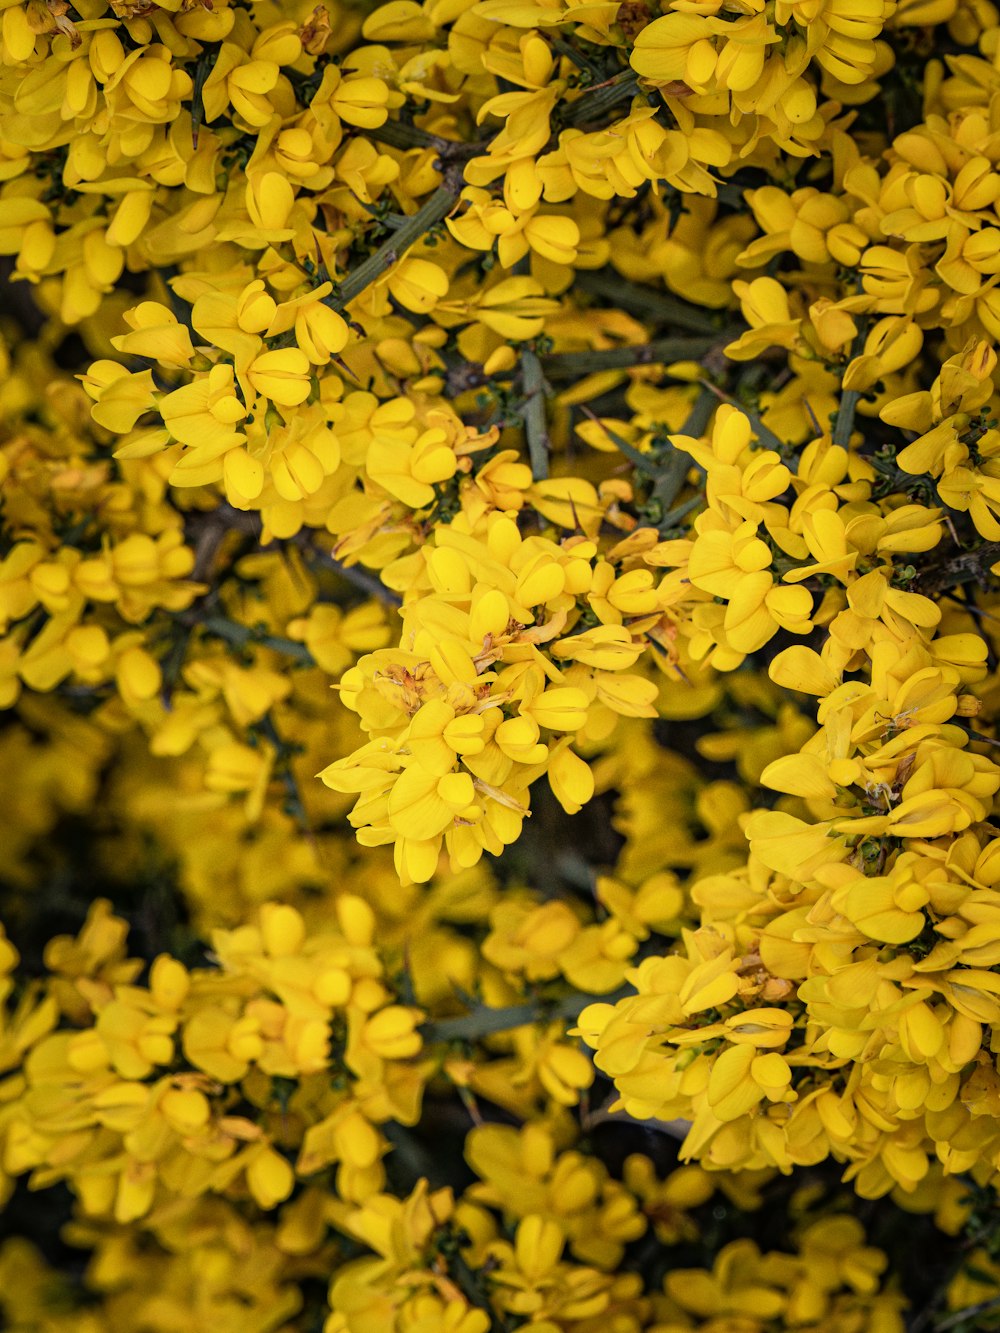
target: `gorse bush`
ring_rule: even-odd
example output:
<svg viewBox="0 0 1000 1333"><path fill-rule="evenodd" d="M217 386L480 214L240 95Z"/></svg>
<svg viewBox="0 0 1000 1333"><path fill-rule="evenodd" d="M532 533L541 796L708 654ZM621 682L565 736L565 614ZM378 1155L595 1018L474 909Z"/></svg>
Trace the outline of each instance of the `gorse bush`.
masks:
<svg viewBox="0 0 1000 1333"><path fill-rule="evenodd" d="M996 808L1000 530L1000 12L991 0L336 0L313 7L268 0L0 0L0 707L0 1203L0 1311L14 1333L925 1333L1000 1325L1000 836Z"/></svg>

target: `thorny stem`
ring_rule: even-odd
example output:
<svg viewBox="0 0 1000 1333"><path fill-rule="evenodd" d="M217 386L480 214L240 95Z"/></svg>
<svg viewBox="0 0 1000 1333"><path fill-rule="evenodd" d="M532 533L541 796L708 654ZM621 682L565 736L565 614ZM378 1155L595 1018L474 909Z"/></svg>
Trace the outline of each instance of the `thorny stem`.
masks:
<svg viewBox="0 0 1000 1333"><path fill-rule="evenodd" d="M449 169L445 174L443 182L425 202L417 212L408 218L383 245L346 276L326 303L340 313L368 287L389 271L405 252L452 210L461 188L461 174Z"/></svg>
<svg viewBox="0 0 1000 1333"><path fill-rule="evenodd" d="M16 320L29 340L36 339L46 323L46 317L33 298L30 285L25 282L11 282L14 266L14 258L5 256L0 259L0 307L6 316Z"/></svg>
<svg viewBox="0 0 1000 1333"><path fill-rule="evenodd" d="M538 355L545 378L562 380L610 369L625 369L641 365L656 365L697 356L717 344L717 339L693 338L679 336L645 343L568 353L551 353ZM495 372L492 376L486 376L481 363L463 362L447 371L446 382L449 392L453 396L488 384L490 380L501 381L513 379L523 372L516 369Z"/></svg>
<svg viewBox="0 0 1000 1333"><path fill-rule="evenodd" d="M776 452L783 454L788 446L772 431L763 422L757 414L719 387L706 381L702 381L703 387L709 392L715 395L719 401L734 405L750 421L753 431L757 436L760 442Z"/></svg>
<svg viewBox="0 0 1000 1333"><path fill-rule="evenodd" d="M935 1327L935 1316L947 1299L947 1291L952 1282L962 1271L968 1260L968 1242L964 1242L960 1255L949 1266L948 1270L941 1281L912 1321L908 1322L906 1333L923 1333L930 1328Z"/></svg>
<svg viewBox="0 0 1000 1333"><path fill-rule="evenodd" d="M585 405L581 405L581 409L586 417L592 422L602 425L602 428L619 450L632 464L637 471L644 475L655 479L660 475L661 467L655 456L643 454L609 426L602 424L599 417Z"/></svg>
<svg viewBox="0 0 1000 1333"><path fill-rule="evenodd" d="M343 313L348 305L395 264L404 253L450 212L461 192L463 179L460 161L474 155L487 146L493 136L470 144L455 143L400 121L387 122L372 132L373 137L393 146L403 148L421 146L432 148L438 153L443 171L442 183L418 211L406 220L383 245L347 275L326 303L339 313ZM602 117L610 110L639 91L638 76L626 69L602 86L584 91L564 116L564 125L571 126L589 123Z"/></svg>
<svg viewBox="0 0 1000 1333"><path fill-rule="evenodd" d="M347 565L313 542L310 534L302 534L295 542L303 551L307 559L321 565L359 590L381 601L386 605L396 608L402 606L402 597L383 583L376 574L360 566Z"/></svg>
<svg viewBox="0 0 1000 1333"><path fill-rule="evenodd" d="M574 1019L591 1003L600 1002L613 1004L632 992L630 987L623 987L609 994L573 994L548 1005L543 1001L494 1009L483 1007L460 1017L424 1023L421 1029L425 1043L461 1041L474 1041L486 1036L531 1024L557 1018Z"/></svg>
<svg viewBox="0 0 1000 1333"><path fill-rule="evenodd" d="M612 1111L611 1106L618 1100L617 1091L613 1091L602 1105L581 1115L581 1127L588 1133L596 1126L603 1123L630 1124L642 1127L645 1131L663 1133L680 1141L684 1140L690 1130L692 1122L682 1117L667 1121L656 1117L642 1120L621 1109Z"/></svg>
<svg viewBox="0 0 1000 1333"><path fill-rule="evenodd" d="M383 125L366 130L369 137L392 147L403 149L418 147L432 148L439 153L447 151L454 142L443 138L404 121L387 120Z"/></svg>
<svg viewBox="0 0 1000 1333"><path fill-rule="evenodd" d="M165 708L169 711L174 693L186 656L194 626L184 626L174 640L161 664L161 700Z"/></svg>
<svg viewBox="0 0 1000 1333"><path fill-rule="evenodd" d="M205 84L215 65L219 50L211 51L206 49L201 54L196 65L192 91L191 114L192 136L192 150L198 151L200 130L204 122L204 102L203 97Z"/></svg>
<svg viewBox="0 0 1000 1333"><path fill-rule="evenodd" d="M595 121L620 103L639 93L639 78L632 70L626 70L617 75L604 86L584 90L578 100L569 107L563 118L563 123L568 126L577 126Z"/></svg>
<svg viewBox="0 0 1000 1333"><path fill-rule="evenodd" d="M991 566L1000 560L1000 542L985 542L974 551L963 551L931 565L926 571L922 571L913 582L912 588L926 597L950 588L969 583L984 584Z"/></svg>
<svg viewBox="0 0 1000 1333"><path fill-rule="evenodd" d="M586 72L593 78L600 78L601 74L597 65L590 60L568 42L557 37L550 32L543 30L542 35L555 52L566 57L579 69Z"/></svg>
<svg viewBox="0 0 1000 1333"><path fill-rule="evenodd" d="M832 434L832 444L845 447L849 444L853 426L856 408L861 396L859 391L847 390L842 392ZM866 337L866 326L863 321L859 327L850 351L851 362L863 353Z"/></svg>
<svg viewBox="0 0 1000 1333"><path fill-rule="evenodd" d="M651 498L659 502L661 514L668 511L679 493L691 468L697 466L689 456L672 446L666 458L643 454L609 427L605 426L605 431L617 447L639 472L653 479L654 484L651 493ZM680 433L700 435L715 403L709 394L709 410L706 414L700 409L701 397L698 401ZM599 418L585 406L582 411L593 421L599 422ZM695 498L695 504L701 500L701 495Z"/></svg>
<svg viewBox="0 0 1000 1333"><path fill-rule="evenodd" d="M650 497L659 503L661 511L671 523L678 521L678 515L672 508L692 468L699 468L694 459L682 450L674 448L669 456L661 465ZM705 430L717 404L716 396L708 389L703 387L679 433L688 437L699 438ZM681 506L680 517L703 499L700 492L687 506Z"/></svg>
<svg viewBox="0 0 1000 1333"><path fill-rule="evenodd" d="M286 791L286 812L291 815L304 833L311 838L313 836L305 806L299 786L290 764L291 754L287 743L278 731L273 718L268 711L257 723L257 728L274 748L276 771Z"/></svg>
<svg viewBox="0 0 1000 1333"><path fill-rule="evenodd" d="M488 1316L490 1333L508 1333L509 1326L494 1309L486 1294L480 1288L476 1275L469 1267L461 1253L457 1251L448 1256L447 1265L448 1274L455 1282L471 1305L484 1311Z"/></svg>
<svg viewBox="0 0 1000 1333"><path fill-rule="evenodd" d="M191 335L193 344L197 346L202 340L192 323L192 306L175 292L171 284L171 279L181 276L179 268L175 265L159 268L159 276L164 288L171 308L176 319L187 328Z"/></svg>
<svg viewBox="0 0 1000 1333"><path fill-rule="evenodd" d="M223 617L212 616L198 622L198 626L203 632L226 641L238 647L250 645L268 647L296 660L304 665L315 665L312 655L304 644L287 638L271 635Z"/></svg>
<svg viewBox="0 0 1000 1333"><path fill-rule="evenodd" d="M434 150L442 160L448 163L475 156L487 147L494 135L470 141L451 140L431 133L405 121L391 120L378 127L366 130L366 134L372 139L403 150L415 147L425 147Z"/></svg>
<svg viewBox="0 0 1000 1333"><path fill-rule="evenodd" d="M552 379L574 379L595 372L611 369L626 369L634 366L664 365L674 361L693 358L706 352L719 341L717 334L714 338L676 336L654 340L647 343L578 352L550 354L543 359L546 377Z"/></svg>
<svg viewBox="0 0 1000 1333"><path fill-rule="evenodd" d="M947 1330L955 1328L967 1320L988 1313L1000 1313L1000 1297L994 1297L958 1311L939 1321L934 1324L935 1333L943 1333Z"/></svg>

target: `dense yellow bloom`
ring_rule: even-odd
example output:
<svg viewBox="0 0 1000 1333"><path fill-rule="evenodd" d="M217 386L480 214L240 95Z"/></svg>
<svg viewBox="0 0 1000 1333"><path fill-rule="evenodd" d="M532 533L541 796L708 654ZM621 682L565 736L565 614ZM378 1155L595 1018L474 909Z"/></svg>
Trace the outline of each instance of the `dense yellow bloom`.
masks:
<svg viewBox="0 0 1000 1333"><path fill-rule="evenodd" d="M974 1258L927 1306L957 1326L998 1291L988 1211L1000 1181L1000 867L995 574L1000 536L1000 16L991 0L499 0L232 6L225 0L0 0L0 883L0 1199L13 1220L0 1254L0 1322L20 1333L239 1333L319 1326L331 1333L774 1333L901 1333L909 1274L868 1241L850 1199L890 1200ZM61 1276L17 1233L20 1208L55 1185L72 1201L54 1228L86 1257Z"/></svg>

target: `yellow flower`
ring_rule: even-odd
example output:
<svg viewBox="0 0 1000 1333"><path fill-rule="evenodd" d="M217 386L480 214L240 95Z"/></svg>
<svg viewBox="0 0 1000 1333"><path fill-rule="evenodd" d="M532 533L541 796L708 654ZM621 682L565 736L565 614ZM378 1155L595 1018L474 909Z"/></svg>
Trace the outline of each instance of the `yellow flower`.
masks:
<svg viewBox="0 0 1000 1333"><path fill-rule="evenodd" d="M189 366L194 354L188 329L180 323L172 312L156 302L146 301L126 313L124 317L134 332L111 339L113 346L126 354L151 358L167 366L185 368Z"/></svg>
<svg viewBox="0 0 1000 1333"><path fill-rule="evenodd" d="M247 379L255 390L279 406L293 407L304 402L311 391L309 360L305 353L296 347L262 352L249 363L246 372Z"/></svg>

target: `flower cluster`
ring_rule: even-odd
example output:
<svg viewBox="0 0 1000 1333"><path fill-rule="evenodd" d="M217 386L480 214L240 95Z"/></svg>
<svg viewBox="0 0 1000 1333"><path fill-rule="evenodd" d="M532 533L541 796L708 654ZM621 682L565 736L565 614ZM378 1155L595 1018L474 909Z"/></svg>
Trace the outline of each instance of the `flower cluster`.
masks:
<svg viewBox="0 0 1000 1333"><path fill-rule="evenodd" d="M909 1305L928 1327L976 1331L1000 1309L1000 827L1000 645L1000 14L991 0L350 0L5 0L0 5L0 707L0 1198L0 1321L20 1333L317 1330L333 1333L901 1333ZM945 1258L913 1265L909 1232Z"/></svg>
<svg viewBox="0 0 1000 1333"><path fill-rule="evenodd" d="M134 984L141 964L124 956L122 923L99 901L79 938L55 937L45 953L56 983L47 998L14 1018L10 1040L15 1057L24 1054L22 1085L5 1104L3 1163L8 1174L31 1171L36 1185L68 1179L87 1217L125 1223L144 1217L172 1197L249 1197L268 1210L290 1197L296 1181L338 1163L338 1190L344 1198L362 1197L382 1183L380 1161L386 1145L375 1126L390 1117L411 1123L418 1116L421 1087L419 1009L395 1003L372 945L374 917L362 900L345 896L339 903L339 930L307 939L303 920L293 908L270 903L261 911L260 924L215 933L216 968L189 969L166 954L153 960L146 985ZM77 1021L76 1031L57 1027L60 1011ZM322 1075L337 1067L336 1087ZM294 1168L287 1155L293 1147L299 1151Z"/></svg>

